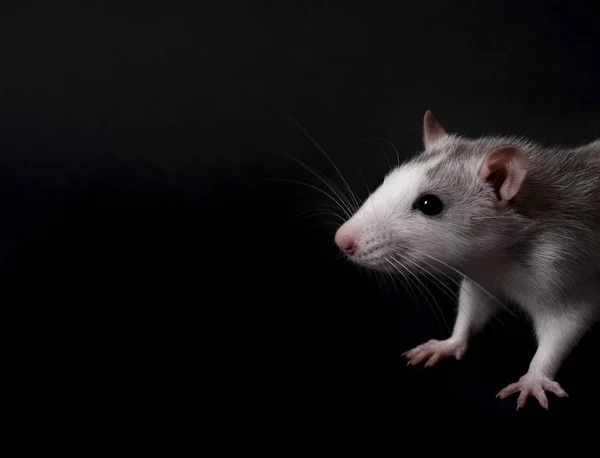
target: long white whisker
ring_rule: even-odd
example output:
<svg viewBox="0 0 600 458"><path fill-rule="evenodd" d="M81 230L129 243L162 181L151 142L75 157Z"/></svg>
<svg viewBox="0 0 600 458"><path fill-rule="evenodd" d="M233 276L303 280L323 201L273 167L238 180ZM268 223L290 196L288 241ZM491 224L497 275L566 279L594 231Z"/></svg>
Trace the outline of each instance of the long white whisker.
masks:
<svg viewBox="0 0 600 458"><path fill-rule="evenodd" d="M326 214L334 216L344 222L345 222L345 218L337 212L337 209L332 210L329 208L324 208L318 207L314 209L310 209L300 212L295 216L300 218Z"/></svg>
<svg viewBox="0 0 600 458"><path fill-rule="evenodd" d="M338 201L332 196L327 192L320 188L314 185L300 181L296 180L287 179L269 178L265 179L273 181L278 181L297 184L302 185L308 187L325 195L338 205L344 212L348 219L351 219L351 214L347 211L345 207L341 205L339 201Z"/></svg>
<svg viewBox="0 0 600 458"><path fill-rule="evenodd" d="M337 218L340 218L342 222L346 221L338 215L332 212L327 211L323 211L321 212L317 212L301 216L300 218L303 219L313 218L317 217L326 216L333 216ZM335 223L338 224L340 223Z"/></svg>
<svg viewBox="0 0 600 458"><path fill-rule="evenodd" d="M449 287L433 274L429 272L424 268L420 266L415 262L403 256L398 254L400 256L405 260L412 264L418 269L423 272L426 277L429 278L439 287L441 286L440 290L457 305L460 310L462 311L469 321L471 321L470 317L460 305L459 299ZM461 290L463 286L457 283ZM439 272L439 268L435 270Z"/></svg>
<svg viewBox="0 0 600 458"><path fill-rule="evenodd" d="M425 253L419 252L419 255L425 256L443 265L458 274L466 278L479 288L483 292L494 301L500 305L503 309L508 311L511 314L516 317L516 315L501 301L480 284L462 272L455 268L440 260L433 256L429 255Z"/></svg>
<svg viewBox="0 0 600 458"><path fill-rule="evenodd" d="M395 283L393 275L392 276L389 272L385 272L388 273L389 279L389 283L393 289L396 296L397 298L399 295L398 290ZM376 275L382 279L382 283L386 286L388 285L388 278L384 275L383 274L378 272Z"/></svg>
<svg viewBox="0 0 600 458"><path fill-rule="evenodd" d="M414 292L412 288L412 283L409 278L405 275L403 271L397 269L398 272L401 276L404 281L404 283L406 286L406 290L409 295L410 295L411 299L415 305L418 304L418 300L414 294ZM384 258L388 263L392 262L385 257ZM393 278L391 272L388 272L389 276Z"/></svg>
<svg viewBox="0 0 600 458"><path fill-rule="evenodd" d="M397 253L397 255L402 257L405 260L409 262L414 265L416 269L420 270L425 276L435 282L439 286L445 288L442 290L453 302L458 300L457 295L449 287L433 274L426 269L410 259L401 255Z"/></svg>
<svg viewBox="0 0 600 458"><path fill-rule="evenodd" d="M323 204L321 205L324 209L325 208L335 211L338 211L340 209L339 206L335 206L327 204Z"/></svg>
<svg viewBox="0 0 600 458"><path fill-rule="evenodd" d="M337 222L327 221L323 221L310 227L306 229L306 232L308 232L322 226L329 225L329 224L333 225L337 227L338 225L338 223Z"/></svg>
<svg viewBox="0 0 600 458"><path fill-rule="evenodd" d="M330 184L326 177L312 168L302 161L294 156L290 153L286 151L281 148L277 148L277 152L281 155L292 161L296 163L306 170L312 174L328 187L335 196L343 203L350 214L354 213L351 202L338 187L338 190L334 189L334 185Z"/></svg>
<svg viewBox="0 0 600 458"><path fill-rule="evenodd" d="M370 140L377 140L382 141L386 143L390 146L391 146L395 153L397 158L397 163L399 167L400 163L400 159L399 154L396 147L393 144L393 143L386 139L381 137L368 137L358 142L359 143Z"/></svg>
<svg viewBox="0 0 600 458"><path fill-rule="evenodd" d="M385 158L387 163L388 163L389 170L391 170L393 168L385 151L383 147L384 146L380 146L381 150Z"/></svg>
<svg viewBox="0 0 600 458"><path fill-rule="evenodd" d="M433 300L443 320L448 332L450 331L448 324L446 321L442 311L437 301L425 285L414 273L407 269L407 272L414 277L417 282L425 288L425 292L429 294ZM434 315L441 328L442 324L428 299L424 296L430 306L434 312ZM396 263L401 264L393 255L391 257ZM392 263L393 267L395 265Z"/></svg>
<svg viewBox="0 0 600 458"><path fill-rule="evenodd" d="M297 120L293 119L293 121L303 133L314 145L325 157L331 164L337 172L340 177L346 186L350 194L355 201L356 207L355 212L360 205L359 205L355 195L348 183L339 169L334 162L319 144Z"/></svg>
<svg viewBox="0 0 600 458"><path fill-rule="evenodd" d="M440 315L443 321L447 331L450 332L450 328L448 323L440 306L435 297L423 282L420 281L417 275L410 270L406 265L405 269L413 274L414 278L421 284L427 293L433 300ZM400 266L401 263L397 259L393 257L397 262ZM397 253L395 253L404 259L407 259Z"/></svg>
<svg viewBox="0 0 600 458"><path fill-rule="evenodd" d="M364 183L367 190L368 195L372 194L371 193L371 191L366 180L363 175L360 169L358 168L357 170L361 178ZM364 201L361 202L361 203L362 204Z"/></svg>
<svg viewBox="0 0 600 458"><path fill-rule="evenodd" d="M341 216L337 212L337 207L330 206L326 205L321 206L323 207L318 207L305 210L300 212L296 215L297 217L310 213L314 211L329 211L335 213L339 216Z"/></svg>
<svg viewBox="0 0 600 458"><path fill-rule="evenodd" d="M380 291L382 295L382 298L385 300L386 295L381 283L381 278L377 275L379 274L375 274L374 276L377 281Z"/></svg>
<svg viewBox="0 0 600 458"><path fill-rule="evenodd" d="M420 260L425 263L438 274L439 274L450 280L452 282L459 288L459 293L462 291L470 296L474 300L476 300L471 292L465 289L461 283L455 280L455 279L448 275L439 268L424 260ZM494 314L492 318L499 322L502 326L507 327L505 323L503 323L501 319ZM457 301L459 307L463 312L467 317L467 315L461 307L459 302L460 298L458 296ZM485 329L480 332L485 333Z"/></svg>
<svg viewBox="0 0 600 458"><path fill-rule="evenodd" d="M404 280L404 284L407 286L406 290L409 294L414 303L419 314L422 318L421 310L419 306L418 294L413 291L413 285L419 293L423 294L411 277L406 275L404 271L398 266L388 259L389 258L384 257L384 260L390 264L394 270L394 273L399 274L402 278ZM429 303L427 304L431 307Z"/></svg>

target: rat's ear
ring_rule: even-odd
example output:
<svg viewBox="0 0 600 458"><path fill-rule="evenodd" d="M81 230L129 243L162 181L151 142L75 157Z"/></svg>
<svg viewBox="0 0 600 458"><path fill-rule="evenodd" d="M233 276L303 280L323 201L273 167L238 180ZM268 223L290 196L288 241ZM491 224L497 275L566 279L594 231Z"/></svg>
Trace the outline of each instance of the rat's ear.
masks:
<svg viewBox="0 0 600 458"><path fill-rule="evenodd" d="M520 190L528 170L528 160L525 154L520 148L513 146L500 146L488 152L479 171L479 177L491 185L494 189L501 208L506 207L511 200L515 197Z"/></svg>
<svg viewBox="0 0 600 458"><path fill-rule="evenodd" d="M432 113L428 110L425 114L423 124L423 138L425 149L432 144L440 138L445 136L448 134L434 117Z"/></svg>

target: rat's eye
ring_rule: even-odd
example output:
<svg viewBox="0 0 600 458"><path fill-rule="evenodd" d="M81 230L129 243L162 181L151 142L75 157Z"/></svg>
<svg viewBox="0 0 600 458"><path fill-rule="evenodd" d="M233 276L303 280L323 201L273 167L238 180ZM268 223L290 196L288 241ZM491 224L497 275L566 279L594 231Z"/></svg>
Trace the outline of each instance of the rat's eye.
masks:
<svg viewBox="0 0 600 458"><path fill-rule="evenodd" d="M437 215L442 212L443 206L441 200L437 197L428 193L427 195L424 195L417 200L413 206L414 209L417 209L426 215L431 216Z"/></svg>

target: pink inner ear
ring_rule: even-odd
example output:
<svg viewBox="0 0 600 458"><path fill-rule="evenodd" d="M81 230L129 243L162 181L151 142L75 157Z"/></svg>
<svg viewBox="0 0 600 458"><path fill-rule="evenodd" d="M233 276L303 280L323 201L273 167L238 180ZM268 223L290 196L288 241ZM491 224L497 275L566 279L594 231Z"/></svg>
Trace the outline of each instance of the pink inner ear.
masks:
<svg viewBox="0 0 600 458"><path fill-rule="evenodd" d="M501 190L502 186L507 178L507 170L503 167L492 172L488 175L487 180L492 186L495 192L496 196L498 200L502 200Z"/></svg>
<svg viewBox="0 0 600 458"><path fill-rule="evenodd" d="M520 190L528 170L528 161L523 151L516 147L510 146L504 146L495 149L489 152L480 169L479 176L493 187L498 199L504 206L516 196Z"/></svg>

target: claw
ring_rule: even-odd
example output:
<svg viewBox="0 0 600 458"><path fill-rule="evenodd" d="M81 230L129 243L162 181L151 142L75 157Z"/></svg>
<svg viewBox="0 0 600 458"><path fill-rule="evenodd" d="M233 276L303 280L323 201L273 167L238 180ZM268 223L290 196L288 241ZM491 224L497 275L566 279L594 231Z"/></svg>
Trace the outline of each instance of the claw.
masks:
<svg viewBox="0 0 600 458"><path fill-rule="evenodd" d="M535 397L542 408L549 411L549 402L545 392L551 392L555 394L559 397L568 397L567 394L557 382L538 375L526 374L518 382L510 384L499 392L495 397L503 399L517 392L520 392L517 402L517 410L525 406L528 398L532 396Z"/></svg>
<svg viewBox="0 0 600 458"><path fill-rule="evenodd" d="M443 341L431 340L408 351L401 354L403 356L409 359L407 365L416 365L426 360L425 367L430 367L435 365L441 360L452 356L458 360L464 355L467 347L467 342L460 340L448 339Z"/></svg>

